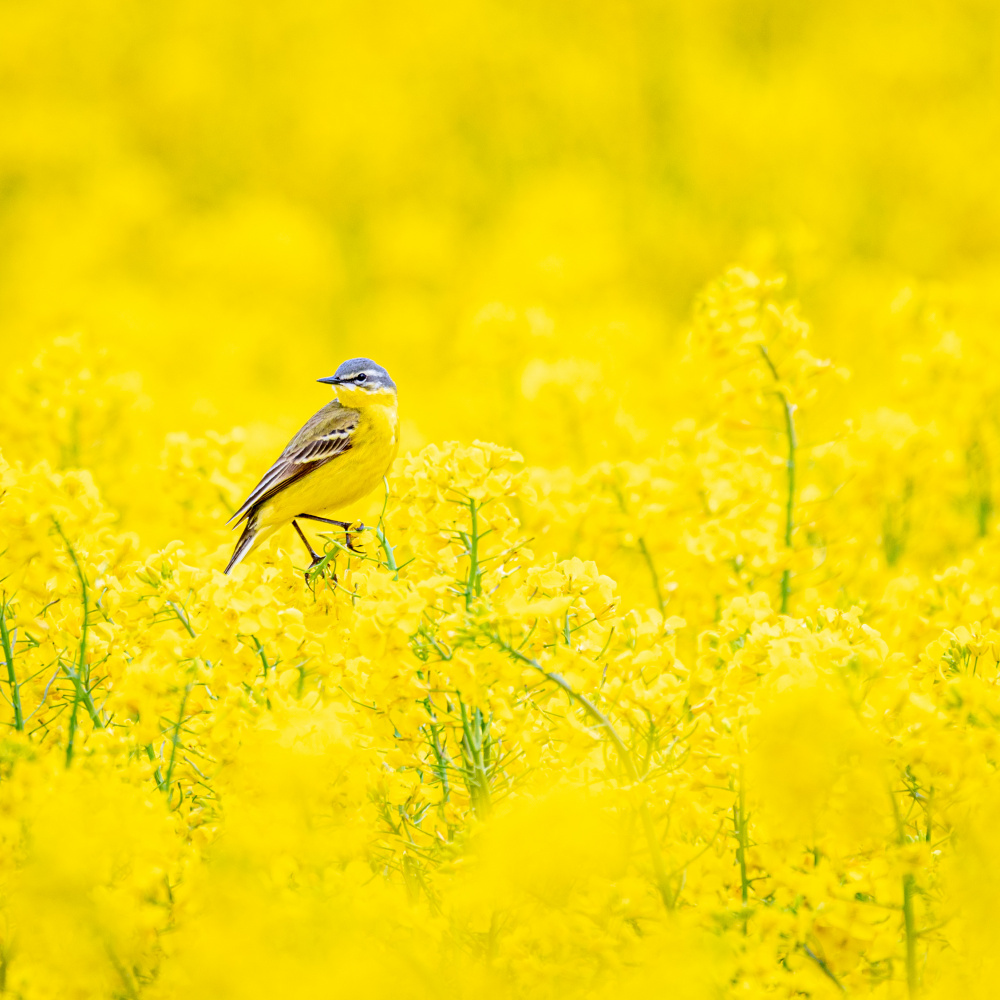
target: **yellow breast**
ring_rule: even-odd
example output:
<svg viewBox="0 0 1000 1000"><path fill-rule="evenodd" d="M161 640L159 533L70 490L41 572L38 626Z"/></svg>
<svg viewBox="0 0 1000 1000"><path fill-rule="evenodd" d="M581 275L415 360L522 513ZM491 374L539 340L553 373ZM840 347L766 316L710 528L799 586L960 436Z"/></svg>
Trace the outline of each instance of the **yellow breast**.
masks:
<svg viewBox="0 0 1000 1000"><path fill-rule="evenodd" d="M358 407L359 421L351 437L350 449L292 483L259 510L260 527L283 524L302 513L324 515L341 511L360 500L378 486L391 467L399 448L397 406L377 403Z"/></svg>

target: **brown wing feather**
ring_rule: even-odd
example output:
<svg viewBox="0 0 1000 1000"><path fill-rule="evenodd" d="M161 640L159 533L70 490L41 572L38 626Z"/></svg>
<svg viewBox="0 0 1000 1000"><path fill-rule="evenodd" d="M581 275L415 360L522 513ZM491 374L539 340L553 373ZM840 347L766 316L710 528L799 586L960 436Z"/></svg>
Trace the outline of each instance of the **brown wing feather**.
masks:
<svg viewBox="0 0 1000 1000"><path fill-rule="evenodd" d="M239 524L250 512L317 467L350 450L352 435L357 426L359 411L341 406L335 399L319 411L301 428L230 520Z"/></svg>

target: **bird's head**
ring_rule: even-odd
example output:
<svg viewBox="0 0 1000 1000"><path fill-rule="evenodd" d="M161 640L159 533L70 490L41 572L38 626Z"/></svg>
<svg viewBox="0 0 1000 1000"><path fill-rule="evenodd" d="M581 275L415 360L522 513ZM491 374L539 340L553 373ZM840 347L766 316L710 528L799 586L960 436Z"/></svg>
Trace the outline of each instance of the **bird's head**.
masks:
<svg viewBox="0 0 1000 1000"><path fill-rule="evenodd" d="M333 376L319 379L319 382L334 385L338 399L342 405L355 408L375 404L391 405L396 402L397 388L392 379L384 368L367 358L355 358L342 363Z"/></svg>

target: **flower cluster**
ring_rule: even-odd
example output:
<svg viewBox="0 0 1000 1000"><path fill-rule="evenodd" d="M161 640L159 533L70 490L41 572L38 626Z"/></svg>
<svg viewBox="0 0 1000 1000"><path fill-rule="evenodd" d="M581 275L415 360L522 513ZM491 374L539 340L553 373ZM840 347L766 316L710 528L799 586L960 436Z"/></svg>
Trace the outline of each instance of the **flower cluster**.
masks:
<svg viewBox="0 0 1000 1000"><path fill-rule="evenodd" d="M168 435L156 454L145 443L149 408L123 377L86 371L82 340L61 340L27 373L7 373L3 478L2 695L3 964L6 988L19 996L269 996L290 982L321 993L334 981L366 996L392 995L405 975L414 993L546 997L640 995L654 981L683 996L949 995L989 980L1000 736L1000 592L992 574L1000 544L982 500L985 444L963 465L957 456L994 389L948 424L907 403L839 416L834 396L846 373L812 355L810 330L774 284L734 269L704 293L678 366L690 370L691 416L675 424L653 457L602 461L579 473L529 464L510 448L484 442L431 444L399 460L356 551L335 533L316 535L325 560L303 576L304 550L289 530L226 578L226 521L268 440L244 432ZM72 454L40 445L61 423L43 426L31 459L31 412L73 414L88 432ZM925 476L928 435L954 442L954 481L935 499ZM934 376L937 394L972 386L973 351ZM180 536L156 547L128 528L152 509ZM940 538L910 544L920 503L937 512ZM105 445L107 413L128 407L134 435ZM141 467L148 492L117 508L108 498ZM534 371L533 393L579 377L570 367ZM565 404L589 414L595 398L590 387Z"/></svg>
<svg viewBox="0 0 1000 1000"><path fill-rule="evenodd" d="M985 1000L997 993L1000 874L1000 417L997 24L995 0L902 4L771 0L402 3L34 0L3 5L0 53L0 997L21 1000L272 1000L281 997L573 1000L875 997L879 1000ZM400 388L401 450L383 488L339 516L368 526L349 549L342 533L303 523L321 566L287 527L224 576L236 537L226 522L291 435L331 394L313 381L360 354L385 365Z"/></svg>

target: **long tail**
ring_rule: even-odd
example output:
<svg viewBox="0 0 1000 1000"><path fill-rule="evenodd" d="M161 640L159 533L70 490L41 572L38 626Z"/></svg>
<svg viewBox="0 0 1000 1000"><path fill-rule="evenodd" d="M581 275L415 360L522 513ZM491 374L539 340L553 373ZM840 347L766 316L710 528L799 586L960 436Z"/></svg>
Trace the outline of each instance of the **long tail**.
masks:
<svg viewBox="0 0 1000 1000"><path fill-rule="evenodd" d="M246 525L238 541L232 556L224 572L228 575L232 569L241 562L244 557L251 551L257 539L257 526L258 516L255 511L248 517Z"/></svg>

